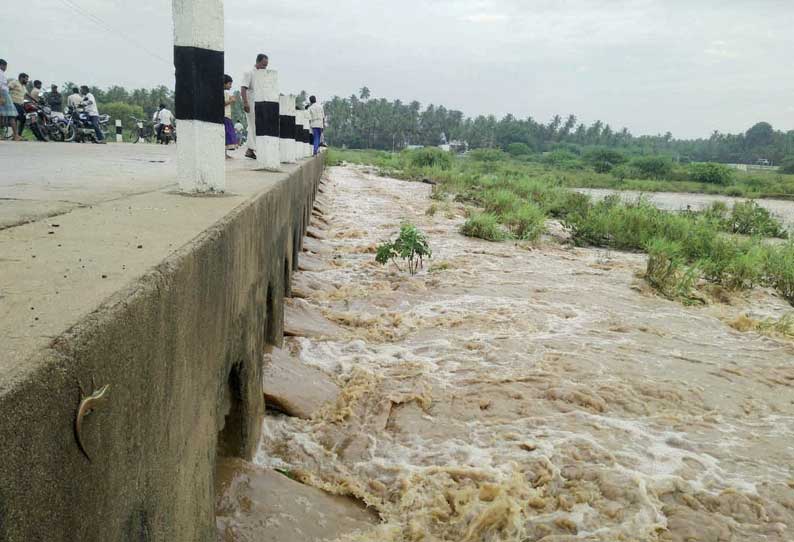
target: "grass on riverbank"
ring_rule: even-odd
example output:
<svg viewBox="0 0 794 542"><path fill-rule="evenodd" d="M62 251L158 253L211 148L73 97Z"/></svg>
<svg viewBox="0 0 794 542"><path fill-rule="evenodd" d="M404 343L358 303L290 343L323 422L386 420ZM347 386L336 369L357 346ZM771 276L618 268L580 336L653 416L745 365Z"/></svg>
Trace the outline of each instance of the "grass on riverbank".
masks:
<svg viewBox="0 0 794 542"><path fill-rule="evenodd" d="M719 182L698 182L698 178L716 180L709 173L708 166L718 166L709 164L694 164L687 166L669 165L663 177L641 178L642 173L635 167L619 166L606 173L600 173L582 157L575 160L558 160L554 154L533 160L513 158L498 150L480 149L465 157L456 157L433 148L396 153L368 150L344 150L331 148L326 157L329 164L345 162L374 166L386 175L415 180L426 178L437 180L464 174L489 174L510 178L533 178L555 186L574 188L596 188L645 192L669 192L700 193L736 197L794 199L794 175L787 175L772 171L758 171L744 172L718 167L713 168L727 176Z"/></svg>
<svg viewBox="0 0 794 542"><path fill-rule="evenodd" d="M723 204L716 204L704 211L675 213L660 210L641 198L627 202L616 196L594 202L587 196L570 190L546 175L533 176L522 170L498 162L456 161L438 150L424 149L396 155L392 153L331 150L329 163L345 161L372 165L384 174L405 179L432 179L435 183L432 197L440 202L451 199L481 208L482 212L474 212L460 229L463 234L492 241L508 239L536 240L543 232L546 217L558 218L569 231L576 245L649 252L646 278L649 284L666 297L689 301L697 300L692 291L701 278L736 291L762 285L773 287L790 302L794 304L794 243L770 243L765 237L787 237L787 232L778 220L754 202L738 203L729 208Z"/></svg>

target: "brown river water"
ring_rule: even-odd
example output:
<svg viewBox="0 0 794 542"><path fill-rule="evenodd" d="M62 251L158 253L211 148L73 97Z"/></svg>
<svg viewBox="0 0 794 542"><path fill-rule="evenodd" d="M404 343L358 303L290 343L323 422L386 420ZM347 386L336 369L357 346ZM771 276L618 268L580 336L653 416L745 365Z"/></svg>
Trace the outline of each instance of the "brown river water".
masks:
<svg viewBox="0 0 794 542"><path fill-rule="evenodd" d="M691 308L654 296L638 276L646 263L643 255L567 247L549 239L534 247L469 239L457 233L464 211L453 204L428 217L430 186L377 177L361 167L330 168L322 199L329 220L321 269L299 273L324 287L312 290L307 300L312 308L340 326L344 332L330 339L286 338L285 347L301 362L324 370L343 388L340 397L309 420L269 413L255 464L283 470L303 483L362 501L381 519L378 526L346 536L350 541L656 541L705 542L794 541L794 342L737 330L728 324L746 313L757 319L788 314L793 308L766 290L726 298L727 302ZM402 220L410 220L428 234L434 256L414 278L374 262L374 245L395 235Z"/></svg>

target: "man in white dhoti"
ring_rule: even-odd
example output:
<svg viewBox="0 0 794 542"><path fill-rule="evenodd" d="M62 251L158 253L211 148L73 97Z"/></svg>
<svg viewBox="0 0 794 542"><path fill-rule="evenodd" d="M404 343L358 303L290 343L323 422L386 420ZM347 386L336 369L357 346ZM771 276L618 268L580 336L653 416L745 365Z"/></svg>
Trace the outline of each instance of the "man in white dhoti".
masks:
<svg viewBox="0 0 794 542"><path fill-rule="evenodd" d="M252 159L256 159L256 141L255 114L253 84L253 70L244 73L241 85L241 94L242 104L247 117L248 124L247 129L247 150L245 156ZM254 70L265 69L268 67L269 60L267 55L261 53L257 55Z"/></svg>

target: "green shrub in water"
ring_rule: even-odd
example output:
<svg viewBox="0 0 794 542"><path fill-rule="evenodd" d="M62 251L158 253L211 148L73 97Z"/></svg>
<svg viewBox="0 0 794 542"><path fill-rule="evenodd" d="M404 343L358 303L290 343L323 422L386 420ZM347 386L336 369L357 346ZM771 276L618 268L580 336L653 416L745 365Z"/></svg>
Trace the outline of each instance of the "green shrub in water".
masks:
<svg viewBox="0 0 794 542"><path fill-rule="evenodd" d="M466 236L484 239L490 241L499 241L503 240L507 237L505 233L501 228L497 217L490 213L475 213L467 219L465 223L461 226L460 232Z"/></svg>
<svg viewBox="0 0 794 542"><path fill-rule="evenodd" d="M513 235L519 239L531 241L536 241L545 230L545 224L546 216L542 209L536 205L531 203L526 203L504 216L504 222L510 229Z"/></svg>
<svg viewBox="0 0 794 542"><path fill-rule="evenodd" d="M771 248L767 253L766 257L765 268L766 281L784 298L789 302L794 304L794 243L790 242L782 246Z"/></svg>
<svg viewBox="0 0 794 542"><path fill-rule="evenodd" d="M418 149L413 150L403 151L405 158L410 166L417 168L432 167L436 167L442 170L448 170L452 165L453 158L450 153L434 147Z"/></svg>
<svg viewBox="0 0 794 542"><path fill-rule="evenodd" d="M391 261L401 270L396 260L400 259L406 261L408 266L408 270L412 276L423 266L423 261L425 257L429 258L433 255L425 235L420 231L413 224L405 223L401 227L398 237L395 240L380 244L376 250L376 262L384 265Z"/></svg>
<svg viewBox="0 0 794 542"><path fill-rule="evenodd" d="M775 237L786 238L788 235L780 220L776 218L766 209L754 201L747 201L734 204L732 211L728 219L729 232L746 235L756 235L766 237Z"/></svg>
<svg viewBox="0 0 794 542"><path fill-rule="evenodd" d="M514 192L508 189L493 189L485 192L482 197L482 205L487 212L499 215L510 212L517 207L519 203L519 199Z"/></svg>
<svg viewBox="0 0 794 542"><path fill-rule="evenodd" d="M680 243L660 238L653 238L647 243L648 259L645 277L648 283L662 295L670 299L692 300L692 292L698 276L697 268L687 266L682 251L682 247Z"/></svg>

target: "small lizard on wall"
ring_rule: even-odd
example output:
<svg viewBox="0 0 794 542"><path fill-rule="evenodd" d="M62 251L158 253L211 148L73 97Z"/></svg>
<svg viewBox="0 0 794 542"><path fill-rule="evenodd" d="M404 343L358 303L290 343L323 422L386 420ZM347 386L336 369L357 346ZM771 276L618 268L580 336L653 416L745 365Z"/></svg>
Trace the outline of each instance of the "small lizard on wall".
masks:
<svg viewBox="0 0 794 542"><path fill-rule="evenodd" d="M86 450L82 440L81 432L83 419L89 414L104 400L105 396L109 389L109 384L104 385L103 387L97 390L92 376L92 387L93 391L90 395L86 395L80 382L78 380L78 385L80 389L80 395L81 399L78 408L76 416L74 429L78 446L87 459L91 462L91 458Z"/></svg>

